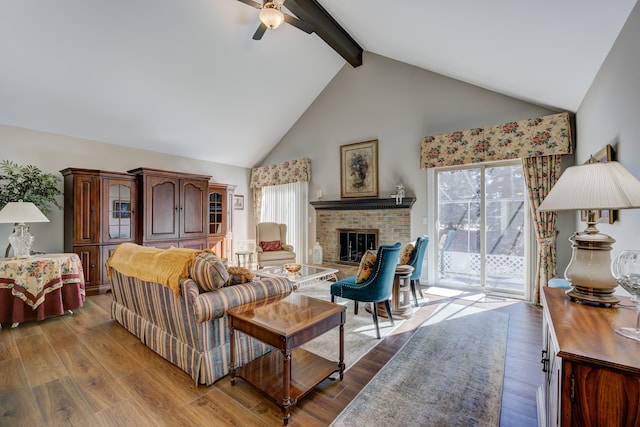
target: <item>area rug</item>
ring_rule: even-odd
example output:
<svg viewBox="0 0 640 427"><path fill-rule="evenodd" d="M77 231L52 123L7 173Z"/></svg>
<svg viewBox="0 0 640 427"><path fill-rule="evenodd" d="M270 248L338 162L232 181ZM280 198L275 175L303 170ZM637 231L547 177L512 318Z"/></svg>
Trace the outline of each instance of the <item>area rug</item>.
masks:
<svg viewBox="0 0 640 427"><path fill-rule="evenodd" d="M381 425L424 426L499 426L508 325L508 314L490 310L473 312L467 315L462 315L463 310L456 304L446 304L434 314L440 316L440 321L423 324L405 345L373 378L333 422L331 426L347 426L351 427Z"/></svg>
<svg viewBox="0 0 640 427"><path fill-rule="evenodd" d="M336 303L345 305L347 311L344 331L345 353L344 359L346 370L353 366L357 361L380 342L376 337L375 327L371 313L365 310L365 304L360 302L358 315L354 315L354 303L350 300L337 298ZM328 359L337 361L339 357L339 328L334 328L321 336L303 345L302 348ZM327 301L331 300L329 289L331 283L324 281L312 285L304 286L296 292ZM393 327L387 318L378 316L381 339L390 334L404 321L400 318L395 318Z"/></svg>

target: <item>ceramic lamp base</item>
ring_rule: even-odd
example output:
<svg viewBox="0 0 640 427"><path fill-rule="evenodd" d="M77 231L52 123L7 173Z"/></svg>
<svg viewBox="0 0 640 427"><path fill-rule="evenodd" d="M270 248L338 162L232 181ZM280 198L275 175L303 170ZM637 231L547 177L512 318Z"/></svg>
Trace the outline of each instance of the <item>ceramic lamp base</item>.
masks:
<svg viewBox="0 0 640 427"><path fill-rule="evenodd" d="M617 283L611 272L611 258L610 253L615 240L609 236L599 232L595 226L595 222L589 222L587 228L584 232L576 233L569 239L572 243L572 257L565 272L565 277L570 283L572 288L566 292L573 301L593 303L611 307L620 301L614 294Z"/></svg>
<svg viewBox="0 0 640 427"><path fill-rule="evenodd" d="M565 293L574 301L579 302L584 302L606 306L610 306L619 303L619 299L613 294L615 289L604 289L584 288L576 286L572 286L574 287Z"/></svg>

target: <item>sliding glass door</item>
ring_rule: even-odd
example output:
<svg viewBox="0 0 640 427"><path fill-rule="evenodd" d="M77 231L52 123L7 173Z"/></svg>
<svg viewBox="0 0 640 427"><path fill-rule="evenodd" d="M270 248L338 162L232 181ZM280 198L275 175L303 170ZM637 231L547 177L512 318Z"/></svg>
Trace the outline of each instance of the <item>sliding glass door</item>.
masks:
<svg viewBox="0 0 640 427"><path fill-rule="evenodd" d="M436 283L440 286L463 288L480 288L487 292L494 292L524 295L527 272L527 232L529 225L528 209L525 199L525 185L521 163L517 161L449 168L436 169L438 232Z"/></svg>

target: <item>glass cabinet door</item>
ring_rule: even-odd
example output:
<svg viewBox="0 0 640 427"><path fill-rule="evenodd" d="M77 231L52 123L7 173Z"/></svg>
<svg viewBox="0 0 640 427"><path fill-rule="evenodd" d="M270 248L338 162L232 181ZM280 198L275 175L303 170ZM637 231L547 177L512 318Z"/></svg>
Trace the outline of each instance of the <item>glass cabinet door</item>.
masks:
<svg viewBox="0 0 640 427"><path fill-rule="evenodd" d="M224 195L219 192L209 192L209 234L221 234L225 233L224 224L224 220L225 216L223 199Z"/></svg>
<svg viewBox="0 0 640 427"><path fill-rule="evenodd" d="M135 200L133 192L133 183L126 181L105 180L107 201L106 205L107 217L104 221L107 225L105 240L133 240L135 236L134 216L135 210Z"/></svg>

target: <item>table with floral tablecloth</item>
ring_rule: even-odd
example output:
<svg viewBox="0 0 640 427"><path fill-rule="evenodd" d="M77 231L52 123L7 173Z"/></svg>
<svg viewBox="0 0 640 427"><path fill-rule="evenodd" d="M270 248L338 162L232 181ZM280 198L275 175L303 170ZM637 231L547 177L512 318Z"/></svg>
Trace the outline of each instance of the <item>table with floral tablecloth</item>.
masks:
<svg viewBox="0 0 640 427"><path fill-rule="evenodd" d="M82 306L85 299L85 292L84 275L80 259L76 253L67 253L63 254L51 254L35 255L28 258L18 259L6 258L0 260L0 322L20 323L27 318L34 318L41 321L47 316L64 314L65 310L71 310Z"/></svg>

